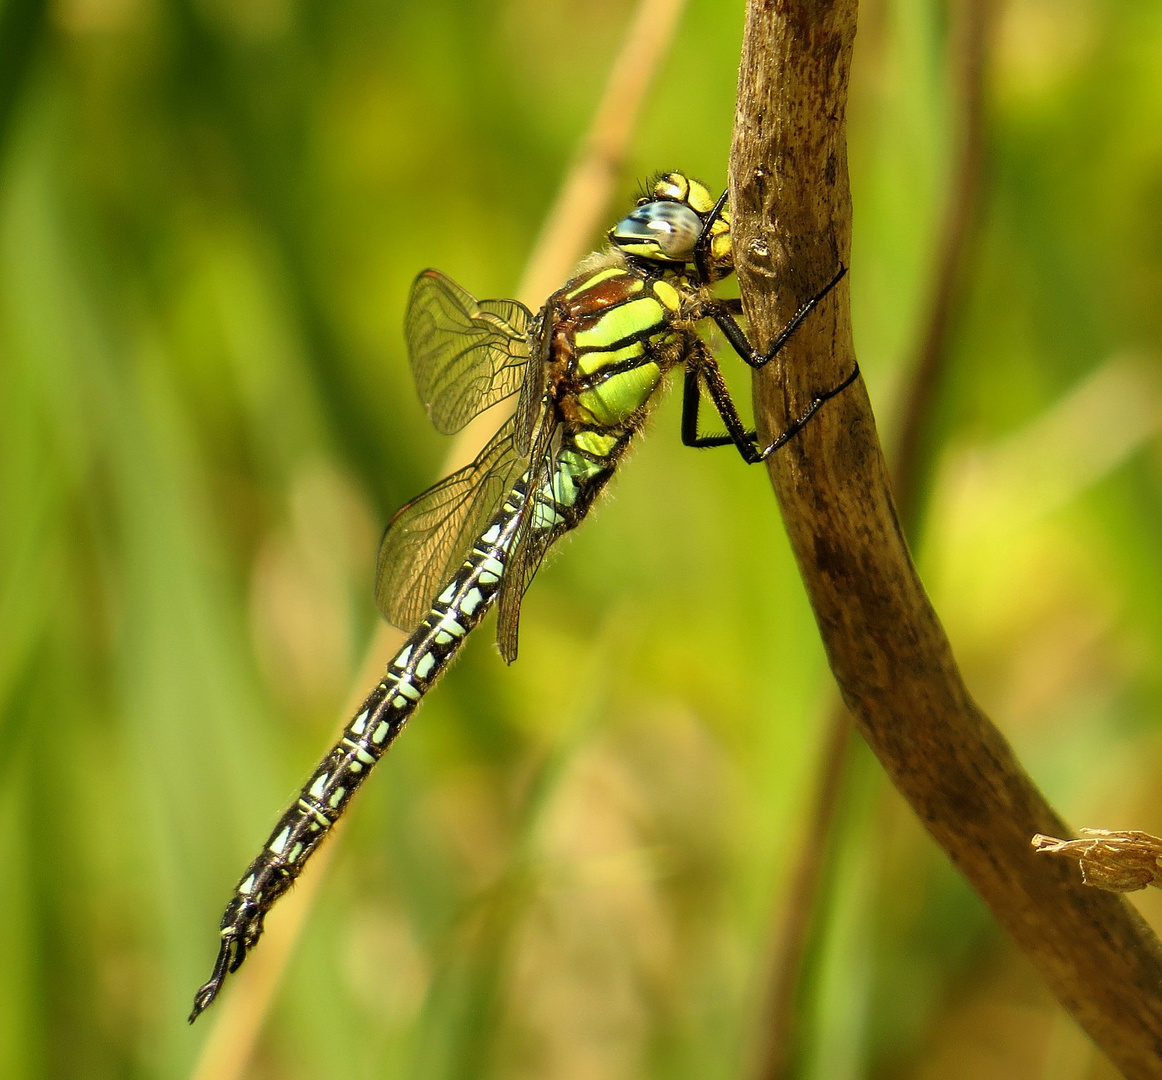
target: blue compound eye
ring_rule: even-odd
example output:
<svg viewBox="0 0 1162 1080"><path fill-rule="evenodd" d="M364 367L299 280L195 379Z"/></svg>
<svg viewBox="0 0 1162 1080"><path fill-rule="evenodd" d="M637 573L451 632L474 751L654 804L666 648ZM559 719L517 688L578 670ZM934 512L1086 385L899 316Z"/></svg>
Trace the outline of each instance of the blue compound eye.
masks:
<svg viewBox="0 0 1162 1080"><path fill-rule="evenodd" d="M655 261L686 263L693 260L695 245L703 229L703 222L697 213L686 204L669 200L655 200L639 205L610 231L609 238L612 243L629 254Z"/></svg>

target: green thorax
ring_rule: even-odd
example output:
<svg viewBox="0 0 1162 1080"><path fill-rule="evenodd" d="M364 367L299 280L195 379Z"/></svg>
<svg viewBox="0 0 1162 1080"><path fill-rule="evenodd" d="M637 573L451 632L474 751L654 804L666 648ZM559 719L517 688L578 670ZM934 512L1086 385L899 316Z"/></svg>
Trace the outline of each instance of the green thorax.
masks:
<svg viewBox="0 0 1162 1080"><path fill-rule="evenodd" d="M674 327L683 303L682 282L673 275L650 276L619 260L581 273L550 299L547 312L550 329L550 372L562 388L562 411L576 423L609 428L635 423L666 371L681 359L684 333Z"/></svg>

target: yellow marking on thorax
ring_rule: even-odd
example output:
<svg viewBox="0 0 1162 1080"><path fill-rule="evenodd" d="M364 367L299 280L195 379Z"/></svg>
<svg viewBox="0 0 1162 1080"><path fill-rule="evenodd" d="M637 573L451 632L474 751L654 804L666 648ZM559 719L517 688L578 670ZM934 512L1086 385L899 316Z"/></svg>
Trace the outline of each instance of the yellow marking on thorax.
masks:
<svg viewBox="0 0 1162 1080"><path fill-rule="evenodd" d="M573 436L573 441L578 448L596 456L606 456L615 448L618 442L618 436L608 435L593 431L582 430Z"/></svg>
<svg viewBox="0 0 1162 1080"><path fill-rule="evenodd" d="M681 299L677 290L670 284L663 280L658 280L652 283L652 292L670 312L676 313L680 310Z"/></svg>
<svg viewBox="0 0 1162 1080"><path fill-rule="evenodd" d="M657 386L661 376L661 368L656 364L651 362L614 375L595 386L578 394L576 400L579 406L591 415L598 424L612 425L624 422L646 402Z"/></svg>
<svg viewBox="0 0 1162 1080"><path fill-rule="evenodd" d="M597 350L577 353L577 369L579 373L588 375L593 374L602 369L623 362L633 360L643 355L645 350L644 343L639 340L617 349Z"/></svg>
<svg viewBox="0 0 1162 1080"><path fill-rule="evenodd" d="M611 308L603 314L592 328L576 332L575 345L580 349L601 349L637 334L644 333L661 326L666 318L661 303L652 296L646 296Z"/></svg>

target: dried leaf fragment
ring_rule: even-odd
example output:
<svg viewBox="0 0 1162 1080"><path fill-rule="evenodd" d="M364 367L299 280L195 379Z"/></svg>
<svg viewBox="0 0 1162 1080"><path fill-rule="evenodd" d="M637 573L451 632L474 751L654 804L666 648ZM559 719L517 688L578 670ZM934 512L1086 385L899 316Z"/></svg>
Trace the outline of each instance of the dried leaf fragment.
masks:
<svg viewBox="0 0 1162 1080"><path fill-rule="evenodd" d="M1162 888L1162 838L1140 831L1115 831L1096 829L1080 829L1080 839L1062 840L1040 834L1033 836L1032 843L1036 851L1078 859L1085 884L1109 891L1124 892L1136 891L1151 886Z"/></svg>

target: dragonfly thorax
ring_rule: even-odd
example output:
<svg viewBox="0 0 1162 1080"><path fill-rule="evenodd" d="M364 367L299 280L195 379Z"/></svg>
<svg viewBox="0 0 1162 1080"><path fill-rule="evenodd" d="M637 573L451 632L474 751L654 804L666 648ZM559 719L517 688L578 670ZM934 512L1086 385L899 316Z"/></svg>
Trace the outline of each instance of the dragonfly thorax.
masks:
<svg viewBox="0 0 1162 1080"><path fill-rule="evenodd" d="M665 372L678 362L682 353L683 332L674 328L684 301L683 292L664 278L646 274L630 260L615 260L581 273L551 298L547 306L551 338L548 351L548 382L557 386L555 396L562 419L575 425L633 429L641 424L642 412Z"/></svg>

